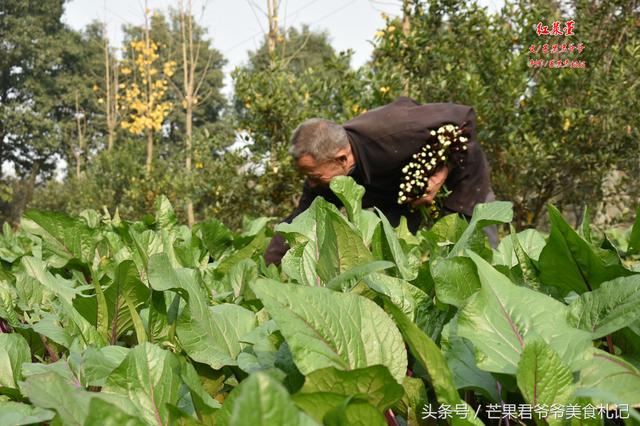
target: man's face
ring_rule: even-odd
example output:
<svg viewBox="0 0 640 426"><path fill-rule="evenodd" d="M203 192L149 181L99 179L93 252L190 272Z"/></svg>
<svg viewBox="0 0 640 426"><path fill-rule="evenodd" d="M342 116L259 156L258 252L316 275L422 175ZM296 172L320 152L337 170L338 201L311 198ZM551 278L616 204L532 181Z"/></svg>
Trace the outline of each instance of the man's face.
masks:
<svg viewBox="0 0 640 426"><path fill-rule="evenodd" d="M344 149L339 151L333 159L320 163L315 160L311 155L307 154L302 155L297 161L297 166L306 176L311 187L319 186L328 186L332 178L338 176L347 175L349 171L347 162L348 150Z"/></svg>

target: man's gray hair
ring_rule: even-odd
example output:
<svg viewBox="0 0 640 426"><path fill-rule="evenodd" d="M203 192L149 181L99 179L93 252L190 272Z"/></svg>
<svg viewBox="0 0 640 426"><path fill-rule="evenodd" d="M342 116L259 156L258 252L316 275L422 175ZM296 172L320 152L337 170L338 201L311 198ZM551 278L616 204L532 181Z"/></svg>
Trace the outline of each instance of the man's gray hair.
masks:
<svg viewBox="0 0 640 426"><path fill-rule="evenodd" d="M349 146L349 140L346 132L342 126L331 121L319 118L311 118L303 122L295 129L291 138L291 145L288 152L297 160L303 155L307 154L312 156L317 162L321 163L328 160L333 159L337 151L342 148Z"/></svg>

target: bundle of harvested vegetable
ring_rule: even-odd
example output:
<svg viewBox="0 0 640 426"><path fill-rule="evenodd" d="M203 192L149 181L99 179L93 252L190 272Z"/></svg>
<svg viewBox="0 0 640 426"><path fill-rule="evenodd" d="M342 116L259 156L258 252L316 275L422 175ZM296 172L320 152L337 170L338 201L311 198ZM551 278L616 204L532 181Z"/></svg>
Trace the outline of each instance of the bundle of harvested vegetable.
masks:
<svg viewBox="0 0 640 426"><path fill-rule="evenodd" d="M411 161L401 170L403 174L398 194L398 204L403 204L422 197L427 193L430 178L444 165L449 161L460 164L464 162L463 157L467 150L468 138L465 134L465 129L453 124L446 124L435 130L430 130L427 134L427 142L420 151L414 154ZM436 218L438 210L433 203L430 208L429 214Z"/></svg>

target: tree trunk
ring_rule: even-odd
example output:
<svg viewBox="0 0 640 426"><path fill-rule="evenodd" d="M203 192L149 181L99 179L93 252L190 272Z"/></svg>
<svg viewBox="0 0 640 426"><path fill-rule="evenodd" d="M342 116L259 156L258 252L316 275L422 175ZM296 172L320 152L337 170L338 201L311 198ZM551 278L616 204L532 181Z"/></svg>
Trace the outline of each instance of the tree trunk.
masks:
<svg viewBox="0 0 640 426"><path fill-rule="evenodd" d="M145 72L144 76L146 80L146 92L147 114L153 110L151 78L150 65L147 60L145 63ZM146 171L147 175L151 175L153 156L153 130L149 127L147 130L147 148ZM148 19L148 12L147 1L145 0L144 7L145 15L145 26L144 28L145 46L148 52L150 49L150 31Z"/></svg>
<svg viewBox="0 0 640 426"><path fill-rule="evenodd" d="M185 167L188 175L191 179L192 161L193 118L193 109L195 94L195 70L197 65L194 56L192 12L192 0L188 0L188 10L185 11L182 0L180 3L180 19L182 42L184 96L185 106L185 116L186 150ZM195 222L194 208L192 199L188 195L187 200L187 214L188 226L192 227Z"/></svg>
<svg viewBox="0 0 640 426"><path fill-rule="evenodd" d="M75 158L76 162L76 178L80 179L82 162L82 157L85 148L84 144L84 140L85 128L83 128L82 118L80 115L78 94L76 90L75 97L75 106L76 110L75 113L76 119L77 135L78 145L77 150L74 150L73 154Z"/></svg>
<svg viewBox="0 0 640 426"><path fill-rule="evenodd" d="M410 29L410 3L409 5L410 0L403 0L403 12L402 29L404 36L408 36ZM408 73L405 73L403 88L403 96L410 96L410 77Z"/></svg>
<svg viewBox="0 0 640 426"><path fill-rule="evenodd" d="M192 162L192 98L188 97L191 98L187 101L186 124L186 139L187 145L186 168L189 175L191 174ZM187 206L188 226L192 227L195 222L193 203L190 196L187 201Z"/></svg>
<svg viewBox="0 0 640 426"><path fill-rule="evenodd" d="M112 102L111 91L111 76L110 71L111 65L109 51L109 43L106 31L106 21L103 26L104 46L105 76L105 84L106 88L105 99L105 106L107 130L108 146L109 152L113 146L113 136L114 126L112 125L114 118L112 115L112 107L111 100Z"/></svg>
<svg viewBox="0 0 640 426"><path fill-rule="evenodd" d="M80 179L81 167L81 161L80 154L78 151L74 151L74 155L76 162L76 178Z"/></svg>
<svg viewBox="0 0 640 426"><path fill-rule="evenodd" d="M3 123L0 120L0 179L4 178L1 165L4 163L4 157L5 145L4 140L5 136L4 127Z"/></svg>
<svg viewBox="0 0 640 426"><path fill-rule="evenodd" d="M152 170L153 150L153 132L150 128L147 131L147 147L146 170L146 175L150 175Z"/></svg>
<svg viewBox="0 0 640 426"><path fill-rule="evenodd" d="M19 184L20 186L14 194L12 202L12 212L11 219L13 223L18 223L21 216L32 198L36 180L40 170L42 162L42 160L37 160L33 163L27 180L22 179Z"/></svg>
<svg viewBox="0 0 640 426"><path fill-rule="evenodd" d="M268 52L271 59L273 61L275 53L278 33L278 21L277 0L267 0L267 9L269 29L268 28L267 42Z"/></svg>

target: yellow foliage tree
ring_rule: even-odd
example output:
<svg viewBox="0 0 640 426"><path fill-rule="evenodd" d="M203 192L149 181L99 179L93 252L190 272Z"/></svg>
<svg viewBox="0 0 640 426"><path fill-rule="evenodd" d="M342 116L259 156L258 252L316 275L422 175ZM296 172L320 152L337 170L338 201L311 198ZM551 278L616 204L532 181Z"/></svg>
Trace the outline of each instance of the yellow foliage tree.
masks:
<svg viewBox="0 0 640 426"><path fill-rule="evenodd" d="M147 144L146 172L150 174L152 167L154 134L161 130L163 122L173 107L172 103L166 100L166 94L169 83L169 78L175 73L176 61L159 62L158 45L150 39L148 28L145 24L144 40L135 40L130 43L132 54L130 59L123 61L120 73L128 82L120 86L124 91L124 99L121 106L126 112L125 119L121 122L121 127L136 135L146 134Z"/></svg>

